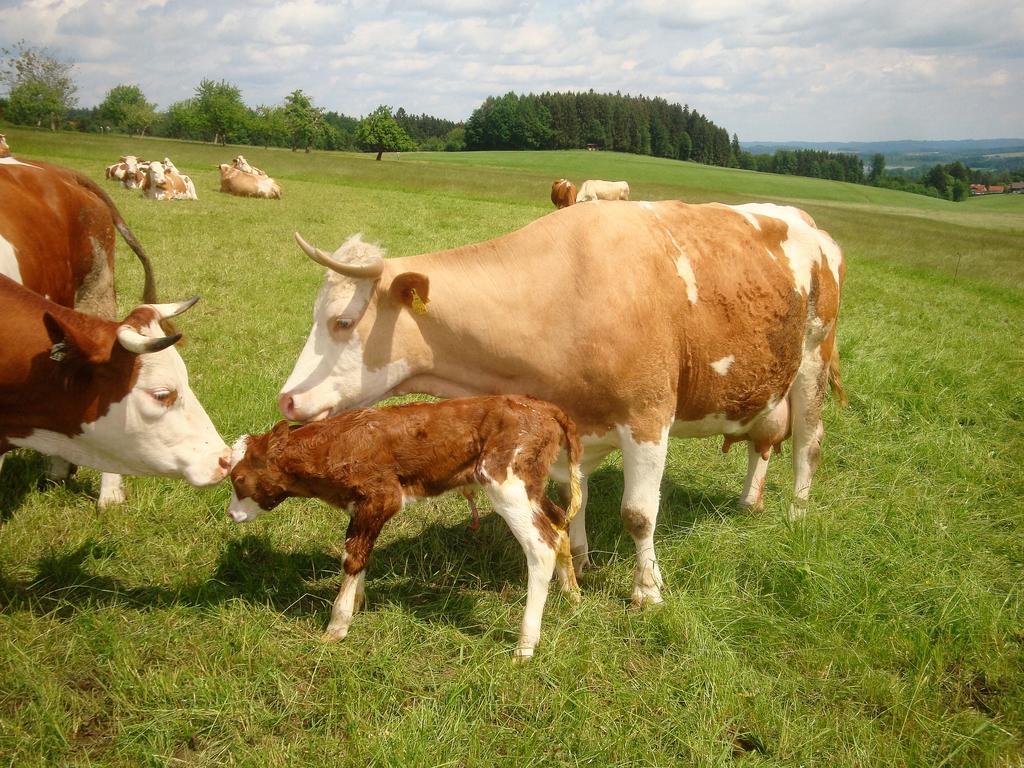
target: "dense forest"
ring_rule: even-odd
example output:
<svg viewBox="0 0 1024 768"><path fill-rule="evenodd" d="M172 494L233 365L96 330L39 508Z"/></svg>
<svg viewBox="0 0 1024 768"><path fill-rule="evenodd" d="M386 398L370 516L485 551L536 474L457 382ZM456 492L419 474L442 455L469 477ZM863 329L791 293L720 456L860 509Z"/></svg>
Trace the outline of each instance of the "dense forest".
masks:
<svg viewBox="0 0 1024 768"><path fill-rule="evenodd" d="M489 97L472 114L466 123L465 139L466 149L571 149L589 147L725 166L735 165L739 148L738 139L695 110L657 98L617 94L598 94L591 90L587 92L551 93L520 95L510 92L500 97Z"/></svg>

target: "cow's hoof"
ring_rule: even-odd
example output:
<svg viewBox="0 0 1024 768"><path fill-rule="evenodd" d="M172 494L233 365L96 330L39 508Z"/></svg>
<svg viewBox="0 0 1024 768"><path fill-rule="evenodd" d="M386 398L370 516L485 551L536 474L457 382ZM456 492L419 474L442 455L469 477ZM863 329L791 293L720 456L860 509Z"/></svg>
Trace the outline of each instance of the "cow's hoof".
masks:
<svg viewBox="0 0 1024 768"><path fill-rule="evenodd" d="M126 503L126 496L122 488L118 488L116 491L101 493L97 501L97 507L101 510L117 505Z"/></svg>
<svg viewBox="0 0 1024 768"><path fill-rule="evenodd" d="M577 587L565 589L563 593L570 602L574 605L579 605L582 601L582 591Z"/></svg>
<svg viewBox="0 0 1024 768"><path fill-rule="evenodd" d="M333 630L329 629L322 634L320 638L323 643L330 643L340 641L346 639L348 632L348 628L341 629L337 629Z"/></svg>
<svg viewBox="0 0 1024 768"><path fill-rule="evenodd" d="M534 648L517 647L513 654L513 663L518 665L525 664L531 660L534 654Z"/></svg>
<svg viewBox="0 0 1024 768"><path fill-rule="evenodd" d="M580 554L573 554L573 566L576 577L581 578L585 570L594 568L587 552Z"/></svg>
<svg viewBox="0 0 1024 768"><path fill-rule="evenodd" d="M790 504L786 519L790 522L796 522L802 520L806 516L808 504L807 500L796 499Z"/></svg>
<svg viewBox="0 0 1024 768"><path fill-rule="evenodd" d="M649 590L635 589L631 597L631 604L633 608L640 609L649 606L653 606L663 604L664 600L659 591L655 589L653 592Z"/></svg>
<svg viewBox="0 0 1024 768"><path fill-rule="evenodd" d="M737 506L741 512L754 514L764 512L764 504L762 500L750 501L740 498L737 502Z"/></svg>

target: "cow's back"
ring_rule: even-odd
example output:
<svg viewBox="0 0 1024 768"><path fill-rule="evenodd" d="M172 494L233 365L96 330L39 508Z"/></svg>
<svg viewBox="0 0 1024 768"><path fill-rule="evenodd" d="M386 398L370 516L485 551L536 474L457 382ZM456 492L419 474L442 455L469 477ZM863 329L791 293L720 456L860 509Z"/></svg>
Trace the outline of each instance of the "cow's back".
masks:
<svg viewBox="0 0 1024 768"><path fill-rule="evenodd" d="M113 296L113 259L115 232L111 212L104 202L75 180L73 174L45 164L25 161L16 163L0 163L0 198L5 202L0 208L0 236L15 250L19 275L6 274L31 289L64 306L75 306L77 293L86 286L88 295ZM79 307L82 311L112 313L114 306Z"/></svg>

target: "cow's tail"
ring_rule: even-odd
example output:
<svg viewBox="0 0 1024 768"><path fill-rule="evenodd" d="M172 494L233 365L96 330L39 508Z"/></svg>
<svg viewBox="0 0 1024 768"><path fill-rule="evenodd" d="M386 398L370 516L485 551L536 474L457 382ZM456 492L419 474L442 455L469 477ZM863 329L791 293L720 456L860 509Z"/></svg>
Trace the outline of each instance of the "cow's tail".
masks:
<svg viewBox="0 0 1024 768"><path fill-rule="evenodd" d="M150 260L139 241L123 219L114 202L101 187L84 175L76 171L71 171L77 183L101 199L106 205L111 214L114 225L141 262L144 272L143 302L149 304L158 303L155 279Z"/></svg>
<svg viewBox="0 0 1024 768"><path fill-rule="evenodd" d="M563 431L564 445L567 451L570 495L568 507L566 511L566 522L567 526L579 511L582 505L582 472L580 462L582 448L574 423L560 408L555 407L555 418Z"/></svg>
<svg viewBox="0 0 1024 768"><path fill-rule="evenodd" d="M850 403L848 397L842 385L838 348L834 347L829 362L828 377L831 390L834 396L836 396L841 406L846 406Z"/></svg>

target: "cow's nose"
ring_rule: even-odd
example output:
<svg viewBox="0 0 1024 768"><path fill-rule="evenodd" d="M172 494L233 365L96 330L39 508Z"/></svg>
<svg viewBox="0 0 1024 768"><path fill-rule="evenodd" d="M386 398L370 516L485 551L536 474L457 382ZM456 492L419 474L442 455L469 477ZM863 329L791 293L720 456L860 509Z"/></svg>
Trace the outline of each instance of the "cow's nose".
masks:
<svg viewBox="0 0 1024 768"><path fill-rule="evenodd" d="M289 393L284 393L279 397L278 402L279 410L285 418L293 421L298 420L296 416L294 399Z"/></svg>

